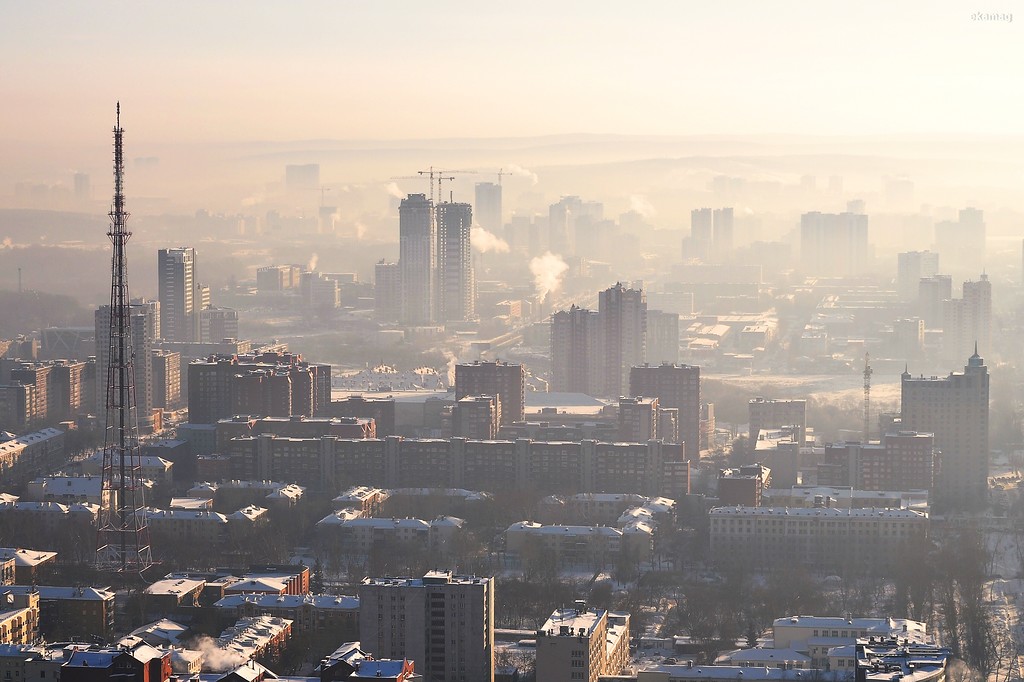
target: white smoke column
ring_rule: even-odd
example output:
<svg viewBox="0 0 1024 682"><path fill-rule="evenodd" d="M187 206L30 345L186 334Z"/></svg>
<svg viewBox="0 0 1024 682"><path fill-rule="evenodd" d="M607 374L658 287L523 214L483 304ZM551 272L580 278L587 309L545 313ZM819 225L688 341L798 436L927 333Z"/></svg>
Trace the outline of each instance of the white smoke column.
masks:
<svg viewBox="0 0 1024 682"><path fill-rule="evenodd" d="M656 215L657 211L645 195L637 194L630 195L630 209L641 216L646 219L651 219Z"/></svg>
<svg viewBox="0 0 1024 682"><path fill-rule="evenodd" d="M531 185L536 185L538 182L538 177L536 173L520 166L515 164L507 165L507 172L509 175L528 178L531 182Z"/></svg>
<svg viewBox="0 0 1024 682"><path fill-rule="evenodd" d="M354 227L356 234L356 238L360 240L364 239L367 231L367 227L361 221L356 221Z"/></svg>
<svg viewBox="0 0 1024 682"><path fill-rule="evenodd" d="M13 241L9 236L4 238L2 242L0 242L0 250L13 249Z"/></svg>
<svg viewBox="0 0 1024 682"><path fill-rule="evenodd" d="M455 386L455 371L458 360L456 356L451 351L445 351L444 356L446 360L446 366L445 373L446 371L447 386L450 388Z"/></svg>
<svg viewBox="0 0 1024 682"><path fill-rule="evenodd" d="M530 270L534 277L535 286L542 302L546 300L547 296L560 288L562 279L569 267L561 257L548 251L542 256L533 258L530 263Z"/></svg>
<svg viewBox="0 0 1024 682"><path fill-rule="evenodd" d="M222 647L214 638L203 636L193 640L191 645L194 650L200 651L203 655L203 669L210 672L219 673L227 672L247 663L248 659L237 651Z"/></svg>
<svg viewBox="0 0 1024 682"><path fill-rule="evenodd" d="M314 252L311 257L309 261L307 266L307 270L311 272L316 270L317 265L318 261L318 254Z"/></svg>
<svg viewBox="0 0 1024 682"><path fill-rule="evenodd" d="M389 195L396 198L401 199L405 197L405 196L395 182L389 182L386 186L386 190Z"/></svg>
<svg viewBox="0 0 1024 682"><path fill-rule="evenodd" d="M486 253L490 252L499 253L509 253L510 247L506 241L481 227L476 225L471 228L471 241L473 248L481 253Z"/></svg>

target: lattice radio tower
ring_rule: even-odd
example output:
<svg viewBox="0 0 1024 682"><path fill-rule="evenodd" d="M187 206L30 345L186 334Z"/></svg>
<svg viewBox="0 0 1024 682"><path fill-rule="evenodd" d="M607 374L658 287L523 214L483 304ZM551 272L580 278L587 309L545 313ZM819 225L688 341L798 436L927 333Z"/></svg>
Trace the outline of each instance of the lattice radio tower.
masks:
<svg viewBox="0 0 1024 682"><path fill-rule="evenodd" d="M109 340L109 357L106 381L106 415L102 475L101 507L97 535L96 564L98 569L123 573L141 572L153 564L145 511L134 375L134 354L130 322L131 314L127 272L126 244L132 234L125 228L129 215L125 208L123 181L123 130L120 126L120 107L117 103L117 124L114 129L114 196L110 213L111 227L108 234L113 246L111 277Z"/></svg>

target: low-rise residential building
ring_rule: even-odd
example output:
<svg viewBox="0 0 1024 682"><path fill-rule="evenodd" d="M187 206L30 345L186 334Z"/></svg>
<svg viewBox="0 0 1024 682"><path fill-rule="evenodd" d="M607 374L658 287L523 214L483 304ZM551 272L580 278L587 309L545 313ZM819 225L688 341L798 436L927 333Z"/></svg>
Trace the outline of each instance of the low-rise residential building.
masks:
<svg viewBox="0 0 1024 682"><path fill-rule="evenodd" d="M551 616L536 633L536 672L538 680L583 680L587 682L596 682L600 676L619 674L629 661L630 617L628 613L607 611L600 609L587 609L579 602L576 607L556 609Z"/></svg>
<svg viewBox="0 0 1024 682"><path fill-rule="evenodd" d="M144 610L147 614L160 615L173 613L182 608L194 608L199 606L201 594L205 586L205 582L201 580L188 579L189 578L169 578L157 581L147 586L143 593Z"/></svg>
<svg viewBox="0 0 1024 682"><path fill-rule="evenodd" d="M0 588L0 595L3 605L0 609L0 644L10 644L17 645L34 644L39 640L40 634L39 621L40 617L39 592L13 592Z"/></svg>
<svg viewBox="0 0 1024 682"><path fill-rule="evenodd" d="M244 617L266 615L280 617L292 621L294 629L300 631L331 631L340 639L357 640L359 628L359 599L351 596L319 595L295 595L245 594L226 596L214 604L214 608L229 618L236 620Z"/></svg>
<svg viewBox="0 0 1024 682"><path fill-rule="evenodd" d="M905 619L883 618L855 618L804 616L791 616L775 619L772 629L774 646L780 649L792 649L811 657L810 668L827 669L829 660L829 651L837 647L852 646L860 639L872 637L887 638L897 637L914 643L931 643L932 639L928 634L926 623Z"/></svg>
<svg viewBox="0 0 1024 682"><path fill-rule="evenodd" d="M3 584L37 584L47 582L43 578L55 567L57 552L18 548L0 548L0 561L9 560L13 562L13 581L6 580L6 572Z"/></svg>
<svg viewBox="0 0 1024 682"><path fill-rule="evenodd" d="M246 660L265 659L278 659L292 634L292 621L284 618L266 615L243 618L227 629L215 640L214 648L224 652L223 656L205 655L204 668L214 661L240 657ZM209 671L220 672L211 666Z"/></svg>
<svg viewBox="0 0 1024 682"><path fill-rule="evenodd" d="M38 594L40 616L39 621L40 633L48 641L65 641L73 639L90 639L95 636L105 638L112 633L114 622L114 593L108 589L92 587L74 587L14 585L5 587L3 591L17 596L34 592Z"/></svg>
<svg viewBox="0 0 1024 682"><path fill-rule="evenodd" d="M419 549L443 552L461 530L464 520L453 517L440 517L429 522L420 519L406 518L376 518L352 517L343 510L329 515L317 523L317 529L322 541L330 544L343 553L359 556L369 556L372 550L384 547L415 547Z"/></svg>
<svg viewBox="0 0 1024 682"><path fill-rule="evenodd" d="M905 509L866 509L747 507L716 507L709 511L711 560L719 565L741 563L762 566L769 570L787 568L797 564L817 569L830 570L851 565L880 572L893 567L906 548L927 538L928 515L921 511Z"/></svg>
<svg viewBox="0 0 1024 682"><path fill-rule="evenodd" d="M321 662L314 672L319 676L320 682L335 682L341 680L371 678L388 682L406 682L421 678L416 675L414 662L407 659L379 659L361 649L361 642L345 642Z"/></svg>
<svg viewBox="0 0 1024 682"><path fill-rule="evenodd" d="M522 521L512 525L505 531L506 558L513 566L521 566L524 562L534 560L546 554L558 569L596 569L614 565L626 551L631 559L639 562L649 560L653 549L653 528L639 522L623 529L604 526L545 526L534 522Z"/></svg>
<svg viewBox="0 0 1024 682"><path fill-rule="evenodd" d="M390 494L387 490L365 486L353 486L343 491L331 501L335 510L348 509L358 509L363 516L372 517L380 514L384 503Z"/></svg>

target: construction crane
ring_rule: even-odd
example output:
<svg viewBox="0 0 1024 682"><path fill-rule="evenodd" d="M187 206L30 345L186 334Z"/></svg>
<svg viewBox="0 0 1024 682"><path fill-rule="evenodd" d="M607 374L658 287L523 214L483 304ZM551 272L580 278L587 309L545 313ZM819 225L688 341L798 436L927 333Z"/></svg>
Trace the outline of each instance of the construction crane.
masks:
<svg viewBox="0 0 1024 682"><path fill-rule="evenodd" d="M456 178L452 175L446 175L455 173L460 174L477 174L479 171L471 170L452 170L450 169L442 170L431 167L426 171L417 171L421 175L429 175L432 183L435 176L437 180L437 198L435 203L440 203L443 197L441 182L445 180L452 181Z"/></svg>
<svg viewBox="0 0 1024 682"><path fill-rule="evenodd" d="M869 363L870 355L866 352L864 358L864 368L863 375L864 383L863 387L864 391L863 437L865 444L869 442L870 430L870 402L871 376L873 371Z"/></svg>
<svg viewBox="0 0 1024 682"><path fill-rule="evenodd" d="M405 176L392 176L390 180L421 180L429 178L430 184L430 188L428 192L431 200L433 201L434 197L433 190L434 192L434 184L435 176L426 176L422 174L417 175Z"/></svg>

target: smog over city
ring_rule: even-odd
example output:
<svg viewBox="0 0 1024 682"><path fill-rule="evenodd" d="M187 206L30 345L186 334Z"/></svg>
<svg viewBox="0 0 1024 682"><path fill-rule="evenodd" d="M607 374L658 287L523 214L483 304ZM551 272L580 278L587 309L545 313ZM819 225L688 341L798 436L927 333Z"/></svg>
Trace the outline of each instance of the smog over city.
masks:
<svg viewBox="0 0 1024 682"><path fill-rule="evenodd" d="M0 666L10 679L202 681L389 679L459 682L661 681L1010 682L1024 675L1024 373L1024 95L1019 87L1024 41L1014 2L793 3L723 2L253 2L140 4L101 2L8 3L0 13L0 604Z"/></svg>

